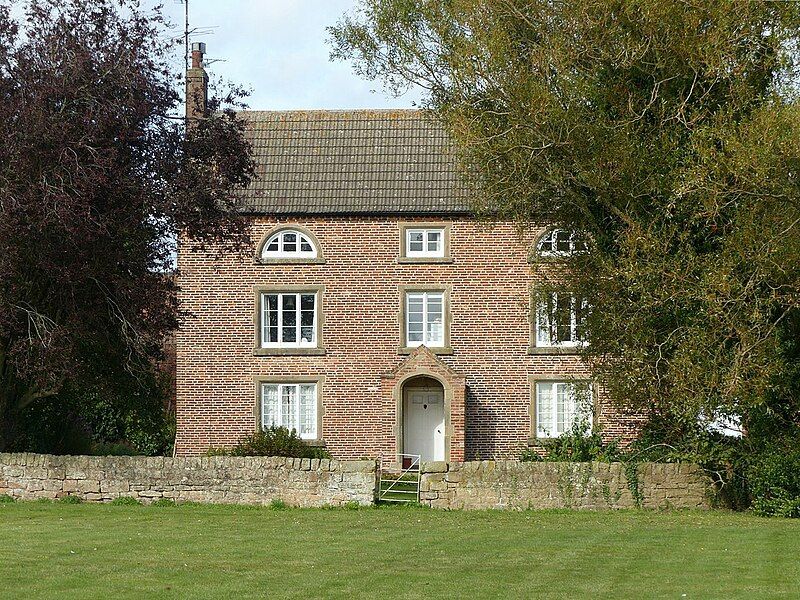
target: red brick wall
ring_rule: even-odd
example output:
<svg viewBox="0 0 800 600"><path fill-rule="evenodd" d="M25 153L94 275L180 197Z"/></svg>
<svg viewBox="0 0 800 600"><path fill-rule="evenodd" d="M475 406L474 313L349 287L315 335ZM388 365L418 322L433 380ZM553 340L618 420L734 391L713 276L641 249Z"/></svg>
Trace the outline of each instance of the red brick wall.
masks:
<svg viewBox="0 0 800 600"><path fill-rule="evenodd" d="M550 374L554 377L588 374L578 357L530 355L529 291L533 278L527 250L536 233L522 238L511 223L492 226L467 219L433 219L451 222L450 237L452 264L399 264L400 244L399 222L424 219L369 217L328 217L288 219L311 230L321 245L326 263L300 265L258 264L253 257L227 256L216 262L208 253L192 252L184 243L178 257L181 308L193 313L177 336L177 454L203 454L209 446L231 445L255 429L256 376L324 376L322 436L334 458L353 458L395 453L391 431L395 421L395 403L381 388L381 375L392 372L407 357L399 353L400 339L399 313L401 285L442 283L451 286L451 355L439 358L466 379L465 452L467 458L515 458L530 436L530 374ZM324 356L254 356L254 285L324 285ZM599 398L598 424L607 438L631 435L630 426ZM253 222L254 245L280 221L262 216Z"/></svg>

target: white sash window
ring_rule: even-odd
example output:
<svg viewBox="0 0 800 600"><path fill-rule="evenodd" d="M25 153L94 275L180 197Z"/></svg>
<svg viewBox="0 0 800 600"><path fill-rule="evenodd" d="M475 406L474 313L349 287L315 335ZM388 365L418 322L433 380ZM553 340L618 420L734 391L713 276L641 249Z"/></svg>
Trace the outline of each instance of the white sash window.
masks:
<svg viewBox="0 0 800 600"><path fill-rule="evenodd" d="M441 228L424 228L414 229L410 228L406 230L406 242L405 255L410 258L425 257L429 258L434 257L444 257L444 230Z"/></svg>
<svg viewBox="0 0 800 600"><path fill-rule="evenodd" d="M576 426L587 431L591 430L593 412L591 386L588 382L536 382L536 437L543 438L555 438L571 431Z"/></svg>
<svg viewBox="0 0 800 600"><path fill-rule="evenodd" d="M573 254L587 251L587 246L585 238L573 232L559 229L553 229L548 232L541 238L538 244L537 250L540 255L546 257L567 257Z"/></svg>
<svg viewBox="0 0 800 600"><path fill-rule="evenodd" d="M573 294L566 292L554 292L541 302L537 308L536 315L536 345L542 347L578 347L588 343L585 327L585 319L588 313L589 307L586 299L577 297Z"/></svg>
<svg viewBox="0 0 800 600"><path fill-rule="evenodd" d="M317 383L262 383L261 388L261 427L265 429L275 426L295 430L301 439L318 439L317 422Z"/></svg>
<svg viewBox="0 0 800 600"><path fill-rule="evenodd" d="M263 348L276 347L317 347L317 341L318 301L316 292L302 293L261 293L261 344Z"/></svg>
<svg viewBox="0 0 800 600"><path fill-rule="evenodd" d="M273 235L264 245L262 252L262 258L316 258L318 254L317 250L312 241L308 236L297 230L283 230Z"/></svg>
<svg viewBox="0 0 800 600"><path fill-rule="evenodd" d="M444 325L444 292L406 292L406 347L412 347L423 345L430 347L441 347L445 346Z"/></svg>

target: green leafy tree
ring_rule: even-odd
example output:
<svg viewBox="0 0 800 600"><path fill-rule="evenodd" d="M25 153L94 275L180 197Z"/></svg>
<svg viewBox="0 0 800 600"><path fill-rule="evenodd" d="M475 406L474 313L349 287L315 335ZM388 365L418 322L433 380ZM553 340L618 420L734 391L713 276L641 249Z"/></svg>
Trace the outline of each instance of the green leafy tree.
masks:
<svg viewBox="0 0 800 600"><path fill-rule="evenodd" d="M583 234L591 251L573 257L557 283L591 299L593 310L587 324L591 342L585 354L611 397L665 424L671 441L697 429L697 419L740 414L749 429L766 422L773 433L800 424L798 361L800 282L800 109L797 84L800 32L800 3L751 0L555 0L362 0L357 10L331 29L334 58L352 61L360 75L381 80L394 92L415 84L428 90L426 104L452 134L465 175L476 185L476 212L490 218L512 219L523 225L551 223Z"/></svg>

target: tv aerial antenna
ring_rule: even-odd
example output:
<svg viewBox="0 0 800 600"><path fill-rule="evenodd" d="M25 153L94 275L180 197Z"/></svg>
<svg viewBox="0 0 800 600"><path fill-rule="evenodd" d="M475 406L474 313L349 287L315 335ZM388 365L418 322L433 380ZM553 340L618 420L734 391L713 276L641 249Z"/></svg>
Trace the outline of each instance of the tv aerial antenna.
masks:
<svg viewBox="0 0 800 600"><path fill-rule="evenodd" d="M190 28L189 11L189 0L177 0L184 5L184 29L183 33L184 43L184 53L185 71L189 69L190 63L190 55L191 45L190 41L191 37L210 35L214 33L213 30L217 28L216 26L208 27L202 27ZM207 63L217 62L215 59Z"/></svg>

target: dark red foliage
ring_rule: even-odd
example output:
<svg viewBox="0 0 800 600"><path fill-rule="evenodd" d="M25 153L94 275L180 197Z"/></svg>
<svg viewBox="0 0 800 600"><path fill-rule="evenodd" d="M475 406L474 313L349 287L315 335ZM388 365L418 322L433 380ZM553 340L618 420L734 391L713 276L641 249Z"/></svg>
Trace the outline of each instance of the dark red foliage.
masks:
<svg viewBox="0 0 800 600"><path fill-rule="evenodd" d="M167 275L178 230L201 243L236 252L249 242L247 226L238 213L233 191L250 180L253 170L249 149L233 111L216 111L185 137L179 77L169 67L175 48L168 40L160 12L142 12L134 0L31 0L25 3L26 19L15 24L7 8L0 7L0 303L0 417L8 425L15 412L37 398L57 393L65 382L80 377L116 377L146 369L159 354L165 336L179 324L175 280ZM0 429L0 449L9 436L8 426Z"/></svg>

